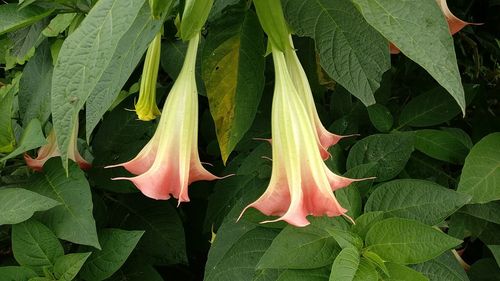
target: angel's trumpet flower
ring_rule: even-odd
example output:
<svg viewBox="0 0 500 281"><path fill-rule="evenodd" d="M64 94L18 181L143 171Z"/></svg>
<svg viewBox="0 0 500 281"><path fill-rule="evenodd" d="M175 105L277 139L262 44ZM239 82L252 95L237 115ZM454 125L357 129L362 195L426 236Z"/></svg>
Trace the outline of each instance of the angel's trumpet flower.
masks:
<svg viewBox="0 0 500 281"><path fill-rule="evenodd" d="M196 57L199 40L199 34L190 39L183 67L166 100L157 130L149 142L136 157L128 162L108 167L107 168L121 166L137 176L130 178L115 178L115 180L130 180L145 195L151 198L166 200L172 196L178 199L179 203L189 201L188 192L188 185L193 182L201 180L214 180L219 178L206 170L202 165L199 158L197 147L198 119L198 97L195 76L195 69Z"/></svg>
<svg viewBox="0 0 500 281"><path fill-rule="evenodd" d="M301 100L305 106L311 120L318 136L320 153L323 159L328 159L330 155L328 151L329 147L338 143L341 138L353 136L353 135L340 136L329 132L322 124L317 112L311 88L304 70L293 47L292 35L289 35L290 44L292 48L287 48L284 53L287 67L290 75Z"/></svg>
<svg viewBox="0 0 500 281"><path fill-rule="evenodd" d="M326 215L331 217L343 215L347 212L335 198L333 191L347 186L351 183L362 179L351 179L339 176L330 171L323 161L318 146L316 132L309 114L296 89L289 72L284 54L273 47L272 53L275 67L276 80L272 108L272 153L273 159L271 179L268 188L260 198L245 208L240 216L250 207L256 208L266 215L281 217L264 222L285 221L296 226L304 226L308 225L307 215L319 216Z"/></svg>
<svg viewBox="0 0 500 281"><path fill-rule="evenodd" d="M466 22L458 18L454 15L452 13L449 8L447 4L447 0L436 0L443 13L448 24L449 30L451 35L455 34L468 25L482 25L479 23L474 23ZM400 53L400 51L394 44L390 43L390 53L392 54L396 54Z"/></svg>
<svg viewBox="0 0 500 281"><path fill-rule="evenodd" d="M27 166L36 171L42 171L44 165L47 160L51 158L60 156L60 152L58 148L57 143L56 134L53 128L47 137L47 144L41 147L40 148L37 153L37 157L33 158L27 154L24 154L24 158ZM68 158L74 161L78 164L81 169L86 170L91 168L91 164L84 159L80 154L77 147L77 141L78 129L79 125L77 120L73 128L72 135L70 141L70 145L68 151Z"/></svg>
<svg viewBox="0 0 500 281"><path fill-rule="evenodd" d="M158 32L152 42L151 42L146 54L140 86L139 97L138 101L135 105L135 110L139 119L145 121L149 121L154 119L161 114L156 104L156 84L160 60L161 38L161 32Z"/></svg>

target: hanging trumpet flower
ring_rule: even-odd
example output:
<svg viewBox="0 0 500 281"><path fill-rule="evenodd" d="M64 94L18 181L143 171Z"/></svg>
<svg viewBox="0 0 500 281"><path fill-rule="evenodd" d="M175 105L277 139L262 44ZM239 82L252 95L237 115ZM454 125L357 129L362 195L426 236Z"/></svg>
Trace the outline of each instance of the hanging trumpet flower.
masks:
<svg viewBox="0 0 500 281"><path fill-rule="evenodd" d="M27 154L24 154L24 158L27 165L29 167L35 171L42 171L44 166L45 162L51 158L60 156L60 152L57 143L56 135L54 129L52 129L47 138L47 144L41 147L40 148L37 153L37 157L33 158ZM73 128L72 135L70 141L70 148L68 151L68 158L74 161L78 164L81 169L86 170L91 168L91 164L84 159L80 154L77 147L78 132L79 124L78 123L78 118Z"/></svg>
<svg viewBox="0 0 500 281"><path fill-rule="evenodd" d="M158 32L148 48L145 59L140 85L139 98L135 106L136 113L139 119L145 121L149 121L154 119L161 114L156 103L156 84L160 60L161 40L161 36L162 32Z"/></svg>
<svg viewBox="0 0 500 281"><path fill-rule="evenodd" d="M264 222L285 221L296 226L306 226L310 222L305 218L309 215L318 216L337 216L344 215L348 211L339 204L332 191L348 186L351 183L363 179L351 179L339 176L330 171L322 159L318 150L317 135L309 114L295 87L289 72L284 54L280 51L273 47L272 52L275 69L275 87L272 108L272 154L273 158L272 173L268 188L260 198L245 208L240 216L250 207L256 208L266 215L281 217Z"/></svg>
<svg viewBox="0 0 500 281"><path fill-rule="evenodd" d="M197 148L198 118L198 96L195 77L195 69L196 57L200 35L196 34L189 42L185 60L182 69L169 94L165 103L158 127L153 137L149 142L135 158L125 163L111 166L107 168L121 166L137 176L130 178L115 178L115 180L131 180L143 194L151 198L166 200L172 196L178 199L179 203L189 201L188 192L188 185L198 180L214 180L220 178L205 170L200 161Z"/></svg>

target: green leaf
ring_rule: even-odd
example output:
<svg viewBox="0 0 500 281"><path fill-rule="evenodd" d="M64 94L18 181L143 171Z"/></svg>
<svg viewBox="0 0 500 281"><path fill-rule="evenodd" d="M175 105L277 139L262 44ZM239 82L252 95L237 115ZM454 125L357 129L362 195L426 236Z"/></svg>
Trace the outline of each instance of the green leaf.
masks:
<svg viewBox="0 0 500 281"><path fill-rule="evenodd" d="M390 68L390 61L387 41L365 21L351 1L347 0L332 1L328 0L285 0L283 4L286 18L291 26L299 36L307 36L314 39L319 53L321 65L332 78L360 100L367 106L375 103L374 92L379 88L383 73Z"/></svg>
<svg viewBox="0 0 500 281"><path fill-rule="evenodd" d="M32 270L26 267L18 266L3 266L5 267L0 267L0 280L3 281L25 281L29 279L37 276L37 274Z"/></svg>
<svg viewBox="0 0 500 281"><path fill-rule="evenodd" d="M143 23L136 27L137 18L145 14L145 9L149 9L149 5L142 0L105 0L97 2L89 13L74 32L70 34L61 47L56 64L54 68L51 93L52 97L52 111L54 124L64 168L67 169L68 157L67 150L69 146L72 129L79 112L89 97L97 92L101 98L98 102L107 107L102 111L96 109L96 101L87 107L87 116L96 116L98 120L111 104L136 64L131 63L138 53L130 54L128 50L135 50L137 39L145 35L137 31L147 27L152 28ZM87 122L87 131L91 131L96 122ZM124 64L130 64L125 70L121 68ZM90 139L90 132L86 135ZM143 52L138 52L140 57ZM147 16L151 18L149 11ZM121 40L127 38L126 42ZM123 60L118 60L119 56ZM101 115L96 114L101 111Z"/></svg>
<svg viewBox="0 0 500 281"><path fill-rule="evenodd" d="M433 158L455 164L462 164L469 151L469 150L456 135L447 131L439 130L427 129L425 130L421 130L415 131L415 147L416 149Z"/></svg>
<svg viewBox="0 0 500 281"><path fill-rule="evenodd" d="M347 247L342 250L335 259L332 265L331 272L329 280L332 281L353 281L359 266L360 260L360 254L357 248L351 247Z"/></svg>
<svg viewBox="0 0 500 281"><path fill-rule="evenodd" d="M376 163L377 167L376 176L376 181L384 181L392 179L400 173L404 168L413 150L413 134L409 133L396 133L394 134L377 134L369 136L356 143L350 150L347 161L347 168L350 169L356 166L369 163Z"/></svg>
<svg viewBox="0 0 500 281"><path fill-rule="evenodd" d="M333 262L340 249L335 239L331 236L329 232L312 224L303 228L299 228L292 226L286 226L273 241L271 245L264 254L257 265L258 269L272 268L281 269L308 269L317 268L329 265Z"/></svg>
<svg viewBox="0 0 500 281"><path fill-rule="evenodd" d="M494 257L498 265L500 266L500 245L488 245L489 250L490 250Z"/></svg>
<svg viewBox="0 0 500 281"><path fill-rule="evenodd" d="M238 4L242 0L214 0L214 2L207 21L210 22L218 18L227 11L227 7Z"/></svg>
<svg viewBox="0 0 500 281"><path fill-rule="evenodd" d="M474 263L469 271L468 270L468 275L471 281L494 281L498 280L498 276L500 275L500 269L493 258L484 258L479 260Z"/></svg>
<svg viewBox="0 0 500 281"><path fill-rule="evenodd" d="M12 124L12 116L13 114L12 109L14 101L14 96L18 91L20 75L18 75L12 80L11 84L6 85L0 88L0 153L9 153L13 151L16 143L13 131Z"/></svg>
<svg viewBox="0 0 500 281"><path fill-rule="evenodd" d="M0 5L0 35L6 33L13 31L32 24L46 17L52 13L52 10L46 10L39 7L34 6L30 6L19 10L18 4L13 3L9 4L4 4Z"/></svg>
<svg viewBox="0 0 500 281"><path fill-rule="evenodd" d="M63 14L59 14L54 17L50 22L48 26L42 31L42 34L47 37L55 37L66 30L73 21L77 15L76 13L65 13Z"/></svg>
<svg viewBox="0 0 500 281"><path fill-rule="evenodd" d="M369 24L376 29L385 37L401 50L401 52L421 66L442 86L447 90L456 101L465 116L465 108L466 104L452 38L446 21L441 10L434 0L410 0L406 1L392 0L353 0Z"/></svg>
<svg viewBox="0 0 500 281"><path fill-rule="evenodd" d="M365 258L363 256L360 260L359 266L354 277L353 281L378 281L379 279L379 274L373 264Z"/></svg>
<svg viewBox="0 0 500 281"><path fill-rule="evenodd" d="M88 258L92 253L74 253L58 257L54 266L54 277L59 281L70 281L74 279Z"/></svg>
<svg viewBox="0 0 500 281"><path fill-rule="evenodd" d="M180 26L180 35L183 41L187 41L193 38L197 34L201 31L207 19L214 1L215 0L186 0L185 3Z"/></svg>
<svg viewBox="0 0 500 281"><path fill-rule="evenodd" d="M460 213L464 213L496 224L500 224L500 201L496 201L483 204L469 204L465 206L459 210Z"/></svg>
<svg viewBox="0 0 500 281"><path fill-rule="evenodd" d="M398 218L390 218L381 221L373 225L366 235L366 249L374 252L386 261L402 264L410 264L424 262L436 257L445 251L459 245L461 241L449 236L434 228L416 221Z"/></svg>
<svg viewBox="0 0 500 281"><path fill-rule="evenodd" d="M23 71L23 75L20 81L19 92L19 108L23 123L25 127L31 120L35 118L39 119L41 123L45 123L49 117L51 112L50 105L51 99L50 95L52 76L53 71L52 58L49 45L48 40L44 40L36 49L34 57L29 60Z"/></svg>
<svg viewBox="0 0 500 281"><path fill-rule="evenodd" d="M105 229L99 233L99 240L101 244L102 250L93 252L89 259L85 264L81 271L80 275L83 279L91 281L100 281L110 277L124 264L128 257L134 249L145 231L127 231L119 229Z"/></svg>
<svg viewBox="0 0 500 281"><path fill-rule="evenodd" d="M22 188L5 188L0 190L0 225L5 224L16 224L24 221L30 218L35 212L48 210L60 204L60 203L47 197L38 194Z"/></svg>
<svg viewBox="0 0 500 281"><path fill-rule="evenodd" d="M217 137L223 161L226 162L229 155L251 126L255 117L264 86L265 50L264 37L257 18L253 11L247 9L243 6L232 9L230 14L212 23L203 49L202 64L202 75L209 101L210 109L216 128Z"/></svg>
<svg viewBox="0 0 500 281"><path fill-rule="evenodd" d="M428 261L424 263L411 266L414 269L424 274L431 281L469 281L466 273L452 253L449 251L434 259Z"/></svg>
<svg viewBox="0 0 500 281"><path fill-rule="evenodd" d="M100 71L101 75L97 81L92 82L93 88L90 90L83 87L78 89L88 97L86 107L86 130L87 140L89 140L92 132L103 116L112 105L122 88L128 80L143 56L154 36L159 32L163 22L163 18L157 19L153 19L149 8L148 1L138 1L145 2L138 12L130 26L113 47L114 49L104 57L96 58L99 62L96 67L95 71ZM164 18L171 7L165 6L166 11L162 14ZM115 1L125 6L129 4L121 3L124 1ZM106 64L99 60L102 59L106 59ZM116 36L115 31L113 28L113 36ZM96 23L89 22L90 26ZM86 50L82 49L81 52L85 53ZM138 0L133 0L135 4ZM129 7L129 14L131 8Z"/></svg>
<svg viewBox="0 0 500 281"><path fill-rule="evenodd" d="M43 222L60 238L74 243L88 245L99 248L95 223L92 213L93 206L89 184L86 179L84 174L75 163L71 162L69 166L69 176L68 178L58 158L53 158L46 162L43 172L34 174L30 186L31 190L45 196L54 199L62 204L37 216L37 218Z"/></svg>
<svg viewBox="0 0 500 281"><path fill-rule="evenodd" d="M0 159L0 163L15 157L25 152L39 147L47 143L47 142L42 131L41 124L38 119L32 119L26 127L22 135L18 145L11 153Z"/></svg>
<svg viewBox="0 0 500 281"><path fill-rule="evenodd" d="M155 269L152 265L142 262L138 262L134 260L133 261L129 261L123 266L111 277L106 280L109 281L165 281L161 276Z"/></svg>
<svg viewBox="0 0 500 281"><path fill-rule="evenodd" d="M257 264L277 234L275 229L269 228L259 227L260 224L252 220L252 215L258 212L254 210L248 210L242 218L236 223L236 220L245 206L257 198L262 193L264 186L248 190L239 200L234 203L234 206L217 232L216 237L210 249L205 267L205 281L234 280L243 281L252 280Z"/></svg>
<svg viewBox="0 0 500 281"><path fill-rule="evenodd" d="M449 121L460 113L460 107L456 104L451 96L442 87L438 87L415 97L409 102L403 108L399 118L399 127L409 126L418 127L424 127L437 125ZM469 103L479 90L479 85L473 84L465 84L464 88L466 95L466 101Z"/></svg>
<svg viewBox="0 0 500 281"><path fill-rule="evenodd" d="M500 190L498 187L498 182L500 182L500 133L492 133L479 141L471 150L465 161L457 191L472 195L472 199L470 203L484 203L500 199Z"/></svg>
<svg viewBox="0 0 500 281"><path fill-rule="evenodd" d="M365 238L367 233L374 224L384 219L384 212L380 211L376 211L378 212L367 212L358 217L355 221L356 223L352 226L352 231L358 234L361 238Z"/></svg>
<svg viewBox="0 0 500 281"><path fill-rule="evenodd" d="M389 215L403 218L414 219L430 225L435 225L439 223L463 206L470 200L470 196L465 195L450 189L445 188L439 185L429 181L412 179L402 179L388 182L379 185L371 195L366 203L365 208L365 212L378 211L383 211Z"/></svg>
<svg viewBox="0 0 500 281"><path fill-rule="evenodd" d="M117 203L113 211L114 216L109 220L116 223L112 226L130 230L144 230L145 232L137 247L137 251L141 256L151 258L153 264L162 265L168 264L187 263L185 235L182 223L177 213L176 209L166 202L153 200L136 194L124 196ZM136 235L139 233L132 232Z"/></svg>
<svg viewBox="0 0 500 281"><path fill-rule="evenodd" d="M280 270L274 269L267 269L257 272L254 277L252 281L306 281L328 281L330 273L330 265L325 267L312 269L301 270L293 269Z"/></svg>
<svg viewBox="0 0 500 281"><path fill-rule="evenodd" d="M390 263L386 263L387 268L389 272L389 277L384 277L380 279L383 281L428 281L430 280L421 273L403 265L398 264L388 262Z"/></svg>
<svg viewBox="0 0 500 281"><path fill-rule="evenodd" d="M386 275L389 275L389 273L384 261L382 258L375 253L367 250L365 250L362 252L362 256L372 263L374 265L379 269Z"/></svg>
<svg viewBox="0 0 500 281"><path fill-rule="evenodd" d="M37 221L32 219L12 226L12 249L14 253L14 257L19 264L31 268L39 274L43 273L43 268L54 266L56 259L64 254L63 248L54 234L44 225Z"/></svg>
<svg viewBox="0 0 500 281"><path fill-rule="evenodd" d="M15 63L20 64L24 64L28 59L32 57L35 52L36 47L44 38L41 34L42 31L49 22L45 19L44 19L30 26L20 29L8 34L9 39L13 42L12 47L9 51L9 54L12 55L15 60ZM8 66L7 68L12 68Z"/></svg>
<svg viewBox="0 0 500 281"><path fill-rule="evenodd" d="M369 117L371 122L376 129L381 132L387 132L392 128L393 122L393 118L391 113L388 108L381 104L377 104L372 105L367 108Z"/></svg>

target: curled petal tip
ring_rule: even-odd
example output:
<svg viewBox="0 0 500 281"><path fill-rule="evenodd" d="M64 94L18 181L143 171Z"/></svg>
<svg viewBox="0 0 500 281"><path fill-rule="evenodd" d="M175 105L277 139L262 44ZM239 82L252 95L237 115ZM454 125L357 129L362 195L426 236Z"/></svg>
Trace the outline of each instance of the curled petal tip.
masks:
<svg viewBox="0 0 500 281"><path fill-rule="evenodd" d="M260 141L264 141L269 143L272 144L272 139L262 138L252 138L253 140Z"/></svg>
<svg viewBox="0 0 500 281"><path fill-rule="evenodd" d="M348 215L345 213L343 213L342 216L348 220L354 225L356 224L353 218L352 218Z"/></svg>

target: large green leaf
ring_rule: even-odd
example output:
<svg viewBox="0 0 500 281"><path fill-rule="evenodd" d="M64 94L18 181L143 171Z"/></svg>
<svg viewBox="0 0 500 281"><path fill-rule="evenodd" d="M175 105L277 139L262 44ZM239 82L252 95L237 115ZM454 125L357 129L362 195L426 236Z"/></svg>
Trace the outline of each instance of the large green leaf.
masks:
<svg viewBox="0 0 500 281"><path fill-rule="evenodd" d="M202 76L204 81L212 116L215 122L217 137L224 163L234 148L251 126L259 104L264 86L265 51L264 36L255 13L244 6L240 5L231 10L230 14L220 18L212 24L203 49L202 66Z"/></svg>
<svg viewBox="0 0 500 281"><path fill-rule="evenodd" d="M65 254L62 246L56 237L47 227L36 220L32 219L19 224L13 225L12 230L12 247L16 261L21 265L28 267L34 270L39 274L43 273L44 268L54 266L57 258Z"/></svg>
<svg viewBox="0 0 500 281"><path fill-rule="evenodd" d="M145 40L138 45L145 46L144 51L148 42L148 36L138 31L145 28L154 35L159 27L155 28L140 20L146 13L148 5L144 0L104 0L98 1L76 30L68 36L61 47L53 73L51 93L52 93L52 111L55 131L58 137L58 144L61 152L64 169L67 169L68 156L67 149L70 143L71 132L80 110L91 95L99 95L99 98L87 106L87 114L98 120L112 103L138 61L143 52L137 51L132 53L128 52L135 49L138 39ZM87 128L90 133L97 122L87 122ZM106 108L100 110L101 106Z"/></svg>
<svg viewBox="0 0 500 281"><path fill-rule="evenodd" d="M471 203L484 203L500 199L500 190L497 185L500 181L500 133L492 133L479 141L471 150L465 161L457 191L472 195Z"/></svg>
<svg viewBox="0 0 500 281"><path fill-rule="evenodd" d="M469 281L468 277L464 270L452 253L449 251L434 259L428 261L424 263L418 264L411 266L414 269L422 273L432 281Z"/></svg>
<svg viewBox="0 0 500 281"><path fill-rule="evenodd" d="M369 136L356 143L350 150L347 161L347 168L350 169L362 164L375 163L377 166L376 177L376 181L385 181L391 179L399 174L404 168L413 150L413 135L410 133L397 133L393 134L377 134Z"/></svg>
<svg viewBox="0 0 500 281"><path fill-rule="evenodd" d="M259 271L254 275L253 281L306 281L328 281L330 272L330 265L325 267L312 269L301 270L293 269L277 270L279 269L267 269Z"/></svg>
<svg viewBox="0 0 500 281"><path fill-rule="evenodd" d="M429 279L423 275L423 274L408 267L398 264L388 262L390 263L386 263L386 264L388 271L388 277L385 277L381 278L381 281L429 281Z"/></svg>
<svg viewBox="0 0 500 281"><path fill-rule="evenodd" d="M137 247L137 251L144 257L150 258L153 264L163 265L168 264L187 263L185 235L183 225L175 208L167 202L154 200L135 194L123 196L118 202L113 211L113 215L110 219L113 228L114 227L130 230L144 230L145 232ZM131 247L134 238L139 238L137 232L132 232L129 237L132 243L127 246ZM137 235L132 239L132 234ZM125 256L126 251L121 253Z"/></svg>
<svg viewBox="0 0 500 281"><path fill-rule="evenodd" d="M418 127L424 127L438 125L452 119L460 113L460 107L456 104L451 96L442 87L438 87L415 97L403 107L402 111L399 118L399 127L409 126ZM479 89L479 85L465 84L464 88L466 95L466 101L469 102L475 95Z"/></svg>
<svg viewBox="0 0 500 281"><path fill-rule="evenodd" d="M288 226L275 238L270 246L260 260L257 266L258 269L272 268L281 269L309 269L323 267L331 264L339 252L340 248L335 239L331 236L329 232L313 223L307 227L299 228L292 226Z"/></svg>
<svg viewBox="0 0 500 281"><path fill-rule="evenodd" d="M390 68L390 62L388 45L385 39L366 22L350 0L339 0L335 1L325 0L284 0L283 5L285 14L289 23L298 35L311 37L315 40L316 48L319 53L321 65L332 78L359 99L367 106L375 103L374 92L379 88L383 73Z"/></svg>
<svg viewBox="0 0 500 281"><path fill-rule="evenodd" d="M70 281L74 279L79 272L82 267L91 254L92 253L74 253L58 257L55 263L54 268L54 277L59 281Z"/></svg>
<svg viewBox="0 0 500 281"><path fill-rule="evenodd" d="M367 249L374 252L386 261L402 264L406 264L421 263L436 257L443 253L443 252L460 244L461 241L445 234L438 230L417 221L398 218L390 218L381 221L373 225L366 235L366 243Z"/></svg>
<svg viewBox="0 0 500 281"><path fill-rule="evenodd" d="M40 121L37 119L32 119L29 123L24 130L18 145L11 153L7 155L0 159L0 162L2 162L15 157L29 150L37 148L47 143L44 134L43 134Z"/></svg>
<svg viewBox="0 0 500 281"><path fill-rule="evenodd" d="M102 64L99 68L103 72L95 84L91 91L86 93L89 94L86 107L86 127L87 139L89 139L92 132L101 119L101 118L114 102L120 91L127 81L141 59L149 44L160 29L163 22L163 18L157 19L152 19L149 7L147 0L140 9L130 27L119 40L112 54L107 54L111 57L105 57L109 60L106 65ZM163 14L164 18L169 13L171 5L167 5Z"/></svg>
<svg viewBox="0 0 500 281"><path fill-rule="evenodd" d="M369 24L379 31L385 37L401 50L401 52L421 66L452 95L465 115L465 108L466 104L452 38L449 32L448 25L438 4L433 0L409 0L405 1L395 0L353 0Z"/></svg>
<svg viewBox="0 0 500 281"><path fill-rule="evenodd" d="M404 218L414 219L430 225L438 224L465 204L470 200L470 196L443 187L430 181L411 179L402 179L388 182L379 185L371 195L366 203L365 208L365 212L378 211L383 211L389 215Z"/></svg>
<svg viewBox="0 0 500 281"><path fill-rule="evenodd" d="M52 76L53 70L52 59L49 42L46 40L37 47L34 57L29 60L23 71L23 75L20 81L19 92L19 109L22 119L24 128L33 118L39 119L43 124L49 118L51 111L50 104L51 100L50 95Z"/></svg>
<svg viewBox="0 0 500 281"><path fill-rule="evenodd" d="M93 207L92 199L89 185L84 174L75 163L71 162L69 166L70 173L68 178L58 158L53 158L46 162L43 173L34 174L29 188L33 191L58 201L61 205L51 209L37 216L44 223L60 238L74 243L88 245L99 248L95 223L92 213Z"/></svg>
<svg viewBox="0 0 500 281"><path fill-rule="evenodd" d="M20 9L19 8L18 4L12 3L10 4L4 4L0 5L0 35L9 32L16 30L34 23L46 17L52 13L52 10L46 10L42 8L35 6L31 6Z"/></svg>
<svg viewBox="0 0 500 281"><path fill-rule="evenodd" d="M465 206L459 210L460 213L464 213L468 215L500 225L500 201L495 201L482 204L469 204Z"/></svg>
<svg viewBox="0 0 500 281"><path fill-rule="evenodd" d="M91 281L101 281L111 276L122 266L137 244L144 233L144 231L128 231L117 229L105 229L99 233L99 239L102 249L93 253L82 269L80 275L83 279Z"/></svg>
<svg viewBox="0 0 500 281"><path fill-rule="evenodd" d="M37 274L32 270L26 267L18 266L3 266L5 267L0 267L0 280L3 281L25 281L37 276Z"/></svg>
<svg viewBox="0 0 500 281"><path fill-rule="evenodd" d="M353 281L359 266L360 260L360 254L357 248L351 247L347 247L342 250L338 255L332 265L331 273L330 277L330 281Z"/></svg>
<svg viewBox="0 0 500 281"><path fill-rule="evenodd" d="M20 188L5 188L0 190L0 225L5 224L16 224L24 221L30 218L35 212L48 210L60 204L59 202L31 191Z"/></svg>
<svg viewBox="0 0 500 281"><path fill-rule="evenodd" d="M374 265L368 260L367 259L362 257L360 260L359 266L354 277L353 281L378 281L379 279L379 274L376 269Z"/></svg>
<svg viewBox="0 0 500 281"><path fill-rule="evenodd" d="M457 135L451 132L444 130L424 129L426 130L419 130L415 132L415 147L416 149L433 158L455 164L462 164L469 151L469 148L465 146L463 142L459 139Z"/></svg>
<svg viewBox="0 0 500 281"><path fill-rule="evenodd" d="M9 153L13 151L16 143L12 126L12 109L15 98L15 94L18 92L20 75L17 75L10 84L0 87L0 153Z"/></svg>

